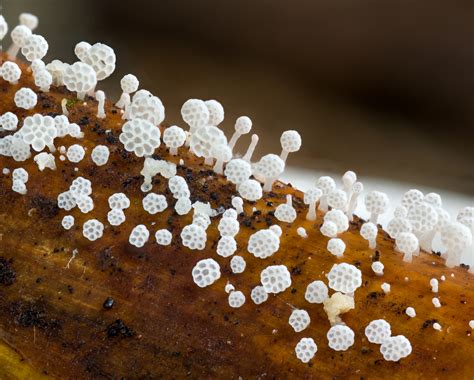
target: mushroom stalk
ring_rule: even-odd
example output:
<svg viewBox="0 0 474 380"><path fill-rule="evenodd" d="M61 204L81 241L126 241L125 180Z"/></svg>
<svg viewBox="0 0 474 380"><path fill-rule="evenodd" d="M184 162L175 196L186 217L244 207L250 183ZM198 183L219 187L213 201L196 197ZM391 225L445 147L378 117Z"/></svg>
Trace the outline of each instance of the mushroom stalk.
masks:
<svg viewBox="0 0 474 380"><path fill-rule="evenodd" d="M104 112L105 100L105 94L103 91L99 90L96 94L96 100L98 101L98 105L97 118L98 118L102 119L106 117L105 110Z"/></svg>
<svg viewBox="0 0 474 380"><path fill-rule="evenodd" d="M282 149L282 151L280 155L280 158L284 161L282 162L286 162L287 159L290 152L284 149Z"/></svg>
<svg viewBox="0 0 474 380"><path fill-rule="evenodd" d="M67 99L63 98L61 102L62 114L68 117L69 113L67 109Z"/></svg>
<svg viewBox="0 0 474 380"><path fill-rule="evenodd" d="M316 205L317 201L310 202L308 212L306 216L306 219L310 221L315 221L317 217L316 209Z"/></svg>
<svg viewBox="0 0 474 380"><path fill-rule="evenodd" d="M264 184L263 186L263 190L266 191L271 191L272 189L273 182L275 181L275 178L265 178Z"/></svg>
<svg viewBox="0 0 474 380"><path fill-rule="evenodd" d="M14 61L16 58L20 49L20 46L19 46L14 43L12 43L8 49L7 52L8 59Z"/></svg>
<svg viewBox="0 0 474 380"><path fill-rule="evenodd" d="M228 144L229 148L233 149L235 145L238 140L242 135L243 134L238 131L235 131L232 136Z"/></svg>
<svg viewBox="0 0 474 380"><path fill-rule="evenodd" d="M327 195L323 194L320 199L319 209L324 212L328 211Z"/></svg>
<svg viewBox="0 0 474 380"><path fill-rule="evenodd" d="M213 163L213 157L206 157L204 163L206 165L212 165Z"/></svg>
<svg viewBox="0 0 474 380"><path fill-rule="evenodd" d="M131 103L130 96L128 93L123 92L120 98L116 103L115 106L118 108L123 109L125 108Z"/></svg>
<svg viewBox="0 0 474 380"><path fill-rule="evenodd" d="M348 203L347 215L349 219L349 221L353 221L354 212L357 206L357 199L359 195L358 193L353 192L350 198L349 205Z"/></svg>
<svg viewBox="0 0 474 380"><path fill-rule="evenodd" d="M244 160L250 163L251 162L251 158L255 150L257 144L259 140L259 138L257 134L253 134L251 140L251 142L245 154L242 158Z"/></svg>
<svg viewBox="0 0 474 380"><path fill-rule="evenodd" d="M224 161L220 158L218 159L217 159L213 168L214 172L215 172L222 175L223 173L223 167Z"/></svg>

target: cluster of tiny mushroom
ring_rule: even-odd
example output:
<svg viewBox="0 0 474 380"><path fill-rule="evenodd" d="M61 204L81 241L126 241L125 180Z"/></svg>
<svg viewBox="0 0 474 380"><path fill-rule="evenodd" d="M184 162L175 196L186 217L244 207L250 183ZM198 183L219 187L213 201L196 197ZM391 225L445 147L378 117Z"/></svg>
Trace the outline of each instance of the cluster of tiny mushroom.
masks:
<svg viewBox="0 0 474 380"><path fill-rule="evenodd" d="M244 115L235 121L235 131L229 141L219 126L224 120L224 107L216 100L189 99L182 105L181 114L187 130L175 125L168 127L161 133L159 126L165 117L165 109L160 99L144 89L139 89L139 81L133 74L127 74L120 81L122 93L115 106L122 110L123 123L119 139L126 150L143 159L142 208L151 215L159 214L171 206L164 195L151 192L153 176L162 175L168 182L168 187L175 201L173 207L178 216L193 213L191 223L183 228L180 234L181 244L191 250L202 250L206 247L207 231L213 218L220 214L207 203L198 202L192 203L190 190L184 177L178 176L175 163L153 158L153 154L163 141L171 156L179 155L179 150L189 150L236 186L238 194L232 200L232 208L224 211L218 225L220 237L216 247L216 254L224 258L230 257L229 266L235 275L246 270L245 257L233 254L238 250L236 238L240 228L237 216L244 212L243 203L259 201L282 174L289 154L299 151L302 142L299 133L290 129L281 135L281 154L266 154L254 163L252 157L259 140L258 135L252 134L248 148L241 157L234 152L237 141L252 131L252 120ZM33 33L39 20L31 14L21 14L19 24L11 32L12 44L7 52L9 58L0 68L0 77L13 85L17 84L23 72L13 60L20 51L28 62L37 89L21 88L14 95L16 107L31 110L37 103L37 92L48 92L51 86L64 86L81 100L87 95L95 97L98 103L97 118L105 118L105 92L96 89L97 83L114 73L116 58L113 49L103 43L78 42L74 51L78 60L70 65L55 59L46 65L42 60L48 51L48 44L42 36ZM464 207L453 221L442 207L441 197L436 193L424 194L417 190L408 190L387 226L387 232L395 240L396 248L409 263L422 249L430 251L433 239L438 236L446 249L444 256L448 267L460 265L461 253L471 247L474 224L474 207ZM35 114L20 121L14 113L8 112L0 116L0 130L6 134L0 141L0 154L21 163L33 155L40 171L55 170L56 140L69 135L79 142L68 147L59 147L60 159L76 163L82 161L87 153L80 143L83 133L77 124L69 122L67 108L62 101L63 115L54 117ZM309 207L305 219L316 222L318 208L324 213L320 233L328 238L327 252L342 261L346 245L341 237L348 229L364 187L354 172L348 171L342 177L342 187L338 188L334 178L322 176L305 192L303 201ZM331 324L327 334L328 346L335 351L347 351L354 343L354 331L342 321L341 316L354 308L354 293L362 284L362 273L356 266L340 261L327 273L327 284L319 280L306 285L305 300L312 304L322 304ZM411 344L403 335L392 336L390 325L383 319L370 322L365 331L369 342L380 345L380 352L386 360L398 361L411 353ZM269 265L260 272L260 283L251 290L250 298L257 305L266 302L270 295L286 291L292 284L291 273L285 265ZM65 191L57 195L58 206L68 212L77 207L85 215L94 209L91 180L78 176ZM364 204L371 217L360 229L360 234L368 243L369 249L374 250L379 229L378 218L388 210L390 201L385 193L372 191L364 196ZM247 252L263 261L279 251L282 230L278 225L253 232L247 243ZM221 277L220 264L211 257L198 261L192 270L192 278L198 287L209 287ZM126 221L125 210L130 207L130 201L124 193L110 194L107 221L110 226L119 226ZM285 202L275 208L274 217L282 223L293 224L297 218L292 196L288 195ZM303 337L295 347L295 355L305 364L317 353L317 345L311 337ZM305 330L312 321L307 310L295 308L287 320L296 333ZM92 218L82 224L83 236L93 242L102 237L106 228L102 221ZM129 233L129 243L138 248L143 247L151 236L146 225L138 224ZM28 172L19 167L12 172L12 190L20 194L27 194ZM230 307L239 308L246 303L245 294L228 283L225 288ZM89 156L96 166L107 165L110 153L106 145L96 145ZM155 231L156 244L171 245L174 236L166 228ZM72 215L64 215L61 224L68 231L76 221ZM383 276L384 264L376 260L371 267L376 275ZM8 26L0 15L0 41L7 34ZM405 313L413 319L417 312L409 306ZM297 232L303 238L309 236L303 227L298 227ZM438 292L438 281L434 279L430 284L434 293ZM390 285L385 282L382 287L385 292L390 292ZM436 308L442 306L435 296L433 303Z"/></svg>

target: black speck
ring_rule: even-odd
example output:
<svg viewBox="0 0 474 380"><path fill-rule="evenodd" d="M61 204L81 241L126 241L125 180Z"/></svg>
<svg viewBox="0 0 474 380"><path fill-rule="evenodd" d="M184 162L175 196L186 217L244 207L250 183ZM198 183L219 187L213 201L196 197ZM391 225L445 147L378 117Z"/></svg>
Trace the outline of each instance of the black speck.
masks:
<svg viewBox="0 0 474 380"><path fill-rule="evenodd" d="M12 260L7 260L3 257L0 257L0 284L2 284L6 286L12 285L14 282L16 277L16 273L12 266Z"/></svg>
<svg viewBox="0 0 474 380"><path fill-rule="evenodd" d="M135 333L127 326L125 324L121 319L118 319L107 327L107 335L109 338L118 336L123 337L132 337Z"/></svg>
<svg viewBox="0 0 474 380"><path fill-rule="evenodd" d="M106 297L108 298L104 301L103 306L104 309L111 309L113 307L114 303L114 299L111 297Z"/></svg>

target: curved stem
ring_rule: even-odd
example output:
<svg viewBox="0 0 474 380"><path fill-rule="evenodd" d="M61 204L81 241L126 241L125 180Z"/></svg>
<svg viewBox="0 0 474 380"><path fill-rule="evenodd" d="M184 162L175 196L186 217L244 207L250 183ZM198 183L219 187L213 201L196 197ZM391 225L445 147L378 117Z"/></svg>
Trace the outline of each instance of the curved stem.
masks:
<svg viewBox="0 0 474 380"><path fill-rule="evenodd" d="M245 154L242 159L250 163L252 155L253 155L254 151L259 140L259 139L258 135L254 134L253 133L251 140L251 142Z"/></svg>
<svg viewBox="0 0 474 380"><path fill-rule="evenodd" d="M238 139L240 138L241 134L237 131L235 131L232 136L228 144L229 148L232 150L234 147Z"/></svg>
<svg viewBox="0 0 474 380"><path fill-rule="evenodd" d="M283 149L280 155L280 157L283 161L283 162L287 163L286 162L289 152Z"/></svg>

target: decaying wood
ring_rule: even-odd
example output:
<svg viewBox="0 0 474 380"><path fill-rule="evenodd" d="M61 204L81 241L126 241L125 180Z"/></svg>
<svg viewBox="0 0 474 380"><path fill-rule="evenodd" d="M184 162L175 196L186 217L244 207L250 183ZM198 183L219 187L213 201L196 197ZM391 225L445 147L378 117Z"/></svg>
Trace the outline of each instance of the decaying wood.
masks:
<svg viewBox="0 0 474 380"><path fill-rule="evenodd" d="M280 379L365 378L392 378L471 379L474 374L474 345L468 323L474 316L474 279L465 268L447 269L438 255L423 253L410 264L402 262L402 255L394 251L394 242L385 234L380 232L376 250L370 250L359 234L360 219L342 237L348 247L342 260L338 260L326 251L327 238L318 232L322 216L314 223L305 220L306 209L302 202L302 193L280 182L256 204L246 204L245 215L239 216L238 252L248 262L244 274L232 274L228 261L215 253L218 236L215 219L208 230L208 242L205 251L191 251L180 244L179 232L192 218L173 215L172 208L153 216L143 212L140 171L144 161L126 152L118 141L122 121L120 111L108 103L106 120L95 118L97 103L89 97L84 104L63 88L52 88L50 93L38 93L38 104L34 110L27 111L15 108L13 93L23 85L37 90L25 73L18 85L11 85L0 79L0 112L13 111L21 118L34 113L61 114L60 99L68 98L69 118L83 129L86 137L79 143L88 148L86 158L80 163L61 162L56 154L57 170L40 172L31 160L21 163L0 156L0 168L24 167L30 175L25 196L12 192L10 175L0 176L0 379L56 378L61 379L243 378ZM345 352L336 352L328 348L326 334L330 325L321 305L307 303L303 297L308 282L322 279L336 261L352 263L363 271L363 286L355 292L356 308L341 317L356 334L355 345ZM229 207L235 187L203 165L202 161L180 149L185 166L178 166L178 173L185 177L191 189L192 200L209 201L213 207ZM384 361L377 345L368 342L363 332L370 320L384 318L391 324L393 335L403 334L412 342L413 354L397 363ZM92 179L95 209L87 215L72 209L76 222L70 231L63 230L60 223L66 212L57 207L56 198L78 175ZM250 300L250 290L259 283L259 274L265 266L284 263L291 270L293 283L291 289L258 306ZM107 226L102 239L91 243L83 237L81 226L86 219L95 218L106 222L107 198L115 192L124 192L131 200L126 222L118 227ZM278 222L283 230L280 250L266 261L255 258L245 250L250 233ZM152 236L144 248L138 249L127 243L130 231L138 223L145 223L153 233L160 228L169 228L174 238L170 247L157 246ZM220 263L223 273L221 279L208 288L200 289L192 282L191 269L199 259L211 257ZM299 218L291 225L280 224L272 215L275 206L284 202L286 193L292 193ZM315 338L319 350L310 364L303 364L294 355L295 344L304 336ZM287 322L293 307L306 309L311 315L311 325L301 333L295 333ZM224 287L228 280L246 294L247 301L241 309L230 309ZM107 165L99 168L89 160L91 150L97 143L109 145L111 156ZM439 288L440 308L433 307L429 280L446 276ZM170 205L174 204L165 179L157 175L154 180L153 191L165 194ZM377 277L369 267L377 257L385 264L385 275ZM177 162L162 145L155 155ZM309 236L305 240L295 233L298 226L305 227ZM410 319L404 312L409 305L415 308L418 316ZM68 146L78 141L68 136L55 145ZM380 287L383 282L391 283L391 292L385 295ZM103 306L109 297L114 301L110 310ZM432 329L433 322L442 324L442 332Z"/></svg>

